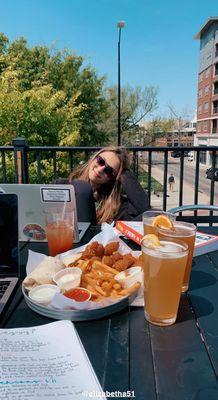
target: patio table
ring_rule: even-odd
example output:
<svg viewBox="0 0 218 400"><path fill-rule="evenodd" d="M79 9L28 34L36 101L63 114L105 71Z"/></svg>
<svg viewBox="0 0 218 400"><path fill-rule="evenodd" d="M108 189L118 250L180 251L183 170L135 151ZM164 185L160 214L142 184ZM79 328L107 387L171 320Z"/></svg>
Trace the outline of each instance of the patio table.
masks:
<svg viewBox="0 0 218 400"><path fill-rule="evenodd" d="M149 324L145 319L142 307L127 307L122 311L99 320L79 322L74 323L100 382L104 390L111 393L110 398L116 398L116 391L127 395L138 400L206 400L217 400L218 396L218 259L218 250L194 259L189 293L182 295L177 320L174 325L167 327L160 327ZM21 288L20 286L4 318L1 322L1 327L9 328L34 326L53 322L49 318L39 315L28 308L22 296ZM23 278L27 256L27 249L47 253L47 245L43 243L29 243L21 246L21 270ZM96 233L96 229L92 227L85 237L86 243ZM209 233L218 234L218 227L203 229Z"/></svg>

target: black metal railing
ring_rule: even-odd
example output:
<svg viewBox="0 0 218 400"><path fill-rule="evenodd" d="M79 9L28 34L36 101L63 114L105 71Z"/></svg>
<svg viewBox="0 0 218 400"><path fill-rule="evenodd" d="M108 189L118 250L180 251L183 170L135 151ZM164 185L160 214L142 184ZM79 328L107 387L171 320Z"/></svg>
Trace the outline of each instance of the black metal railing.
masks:
<svg viewBox="0 0 218 400"><path fill-rule="evenodd" d="M51 182L59 176L67 175L74 169L76 165L87 160L91 154L100 149L100 147L81 147L59 146L28 146L27 142L22 138L17 138L13 140L13 146L0 146L0 182L5 183L46 183ZM169 147L127 147L132 156L132 168L136 176L140 176L148 193L149 201L151 205L151 197L155 190L153 182L153 173L154 167L158 165L161 171L159 180L161 187L158 189L161 194L162 202L161 206L165 211L167 208L168 196L168 175L173 169L173 165L175 161L179 169L178 203L174 206L180 206L184 204L184 190L185 176L187 169L190 165L194 165L193 197L192 204L199 204L199 192L200 178L202 174L200 167L200 162L202 155L209 154L211 167L216 168L218 161L218 146L212 146L210 147L202 146L200 147L176 147L180 155L177 161L171 157L171 153L176 148ZM213 176L212 179L207 181L209 198L208 204L215 204L217 200L215 192L215 180ZM191 164L186 161L187 151L191 151L194 155L194 160Z"/></svg>

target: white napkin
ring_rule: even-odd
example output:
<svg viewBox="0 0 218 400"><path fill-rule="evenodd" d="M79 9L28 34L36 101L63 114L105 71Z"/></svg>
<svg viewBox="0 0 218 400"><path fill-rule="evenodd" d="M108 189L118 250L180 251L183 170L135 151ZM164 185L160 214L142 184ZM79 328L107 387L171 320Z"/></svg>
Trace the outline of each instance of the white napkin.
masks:
<svg viewBox="0 0 218 400"><path fill-rule="evenodd" d="M48 306L48 308L64 310L68 309L83 310L94 309L106 306L121 301L116 299L106 298L101 302L97 303L90 301L80 303L70 299L66 297L62 294L57 293L54 297L51 302ZM102 231L98 234L93 237L89 243L89 244L95 241L97 241L102 244L105 245L111 242L115 241L119 242L119 252L122 254L132 253L133 256L138 257L140 252L136 251L132 251L119 237L119 235L115 233L113 227L105 222L102 226ZM33 271L38 264L47 256L41 253L39 253L29 250L28 254L28 258L26 268L27 275L28 274ZM82 252L85 248L88 244L81 246L74 249L58 255L55 257L59 257L61 261L66 255L76 254ZM140 289L137 296L131 305L137 306L142 305L142 298L141 289Z"/></svg>

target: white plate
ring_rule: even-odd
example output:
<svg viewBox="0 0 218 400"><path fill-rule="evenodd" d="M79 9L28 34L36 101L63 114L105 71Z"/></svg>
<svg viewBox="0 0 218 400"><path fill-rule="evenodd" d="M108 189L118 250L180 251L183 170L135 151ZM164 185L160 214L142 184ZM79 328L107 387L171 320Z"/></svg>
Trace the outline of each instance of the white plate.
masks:
<svg viewBox="0 0 218 400"><path fill-rule="evenodd" d="M136 292L127 297L125 297L113 304L107 306L92 310L58 310L52 309L42 305L36 303L29 298L26 291L22 284L22 289L25 301L29 308L41 315L57 320L62 320L64 319L74 321L83 321L90 320L99 319L112 314L119 311L123 309L127 306L134 300L138 293Z"/></svg>

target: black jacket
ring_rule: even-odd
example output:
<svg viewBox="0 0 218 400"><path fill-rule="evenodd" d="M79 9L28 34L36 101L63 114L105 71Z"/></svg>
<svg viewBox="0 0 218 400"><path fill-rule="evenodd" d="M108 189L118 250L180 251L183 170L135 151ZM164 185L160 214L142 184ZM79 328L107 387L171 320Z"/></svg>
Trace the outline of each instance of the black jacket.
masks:
<svg viewBox="0 0 218 400"><path fill-rule="evenodd" d="M141 220L143 212L150 209L149 200L147 195L135 176L132 172L128 170L121 175L122 195L122 200L121 206L114 220Z"/></svg>

